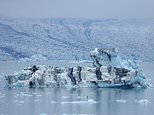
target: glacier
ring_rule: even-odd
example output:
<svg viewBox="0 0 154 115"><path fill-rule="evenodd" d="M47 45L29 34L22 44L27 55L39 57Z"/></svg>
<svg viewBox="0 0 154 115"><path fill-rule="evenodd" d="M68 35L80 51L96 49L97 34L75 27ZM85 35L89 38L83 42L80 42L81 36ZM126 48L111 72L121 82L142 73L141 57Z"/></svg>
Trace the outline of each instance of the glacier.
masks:
<svg viewBox="0 0 154 115"><path fill-rule="evenodd" d="M98 20L92 19L58 19L54 18L36 19L31 18L27 19L19 18L21 19L15 18L6 18L0 17L0 60L2 61L19 60L23 61L36 60L41 57L44 60L89 60L89 54L90 50L96 47L103 48L114 48L114 47L119 49L124 58L132 58L143 61L150 62L154 62L154 32L153 34L154 28L154 20L132 19L102 19Z"/></svg>

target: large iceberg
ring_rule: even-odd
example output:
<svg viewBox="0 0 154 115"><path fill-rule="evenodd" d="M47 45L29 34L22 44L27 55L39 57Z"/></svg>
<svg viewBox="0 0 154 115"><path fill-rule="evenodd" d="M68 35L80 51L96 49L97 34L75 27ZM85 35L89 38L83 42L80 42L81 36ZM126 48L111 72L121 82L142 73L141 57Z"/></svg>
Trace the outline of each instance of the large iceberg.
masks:
<svg viewBox="0 0 154 115"><path fill-rule="evenodd" d="M139 65L134 61L136 60L129 60L131 59L125 60L123 60L119 54L118 51L119 50L115 48L111 49L101 49L95 48L95 50L90 52L90 56L93 61L93 65L96 67L106 66L110 66L118 68L124 68L132 70L136 70L139 69Z"/></svg>
<svg viewBox="0 0 154 115"><path fill-rule="evenodd" d="M49 67L44 66L40 65L35 65L31 67L29 67L23 70L15 75L11 75L5 76L6 82L9 87L23 86L34 87L97 87L102 88L119 87L123 88L124 87L128 88L137 87L148 87L149 85L146 81L145 77L142 70L137 63L133 60L123 60L120 56L117 49L113 48L114 49L101 49L95 48L95 50L90 52L90 56L93 61L93 66L95 67L83 67L79 66L75 67L64 67L62 68L49 66Z"/></svg>

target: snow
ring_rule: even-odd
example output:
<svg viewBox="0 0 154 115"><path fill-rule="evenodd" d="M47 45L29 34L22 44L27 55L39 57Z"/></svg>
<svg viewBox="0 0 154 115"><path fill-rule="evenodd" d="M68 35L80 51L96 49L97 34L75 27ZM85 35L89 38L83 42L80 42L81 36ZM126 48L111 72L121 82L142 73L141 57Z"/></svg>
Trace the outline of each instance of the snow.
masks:
<svg viewBox="0 0 154 115"><path fill-rule="evenodd" d="M0 18L0 60L6 61L11 60L21 60L25 61L34 60L47 60L45 59L52 60L89 60L89 51L95 47L102 48L112 48L114 47L119 49L122 54L127 55L124 57L129 57L131 56L140 60L144 61L148 61L152 62L154 59L154 51L153 49L154 45L154 41L153 39L154 35L153 30L154 32L154 20L135 20L128 19L130 20L106 19L99 20L77 19L27 19L2 18Z"/></svg>
<svg viewBox="0 0 154 115"><path fill-rule="evenodd" d="M49 59L41 54L35 54L37 55L33 55L29 58L21 58L20 61L45 61Z"/></svg>

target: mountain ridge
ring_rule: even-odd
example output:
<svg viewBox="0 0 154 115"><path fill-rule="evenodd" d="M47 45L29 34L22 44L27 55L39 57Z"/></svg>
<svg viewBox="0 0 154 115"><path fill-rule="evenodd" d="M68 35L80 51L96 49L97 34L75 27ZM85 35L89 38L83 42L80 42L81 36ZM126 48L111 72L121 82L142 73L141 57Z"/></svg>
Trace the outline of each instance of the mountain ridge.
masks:
<svg viewBox="0 0 154 115"><path fill-rule="evenodd" d="M51 18L43 19L22 19L4 18L0 18L0 60L18 60L22 58L29 58L34 55L41 55L48 58L50 60L56 59L61 60L82 60L89 59L89 51L96 47L101 48L111 48L115 47L119 49L121 53L125 55L126 58L132 56L140 60L145 61L150 61L150 62L154 61L154 39L153 41L154 35L154 20L148 21L150 20L125 20L113 19L95 20L89 19L91 20L85 19L49 19Z"/></svg>

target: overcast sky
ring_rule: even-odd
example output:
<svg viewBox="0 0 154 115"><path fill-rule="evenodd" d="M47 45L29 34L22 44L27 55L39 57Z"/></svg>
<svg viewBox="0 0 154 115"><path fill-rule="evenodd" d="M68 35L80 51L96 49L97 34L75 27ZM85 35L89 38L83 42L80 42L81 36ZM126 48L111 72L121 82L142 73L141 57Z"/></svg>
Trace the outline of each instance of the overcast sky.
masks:
<svg viewBox="0 0 154 115"><path fill-rule="evenodd" d="M0 17L8 17L6 16L15 17L23 17L42 18L50 17L55 18L154 18L154 0L0 0Z"/></svg>

